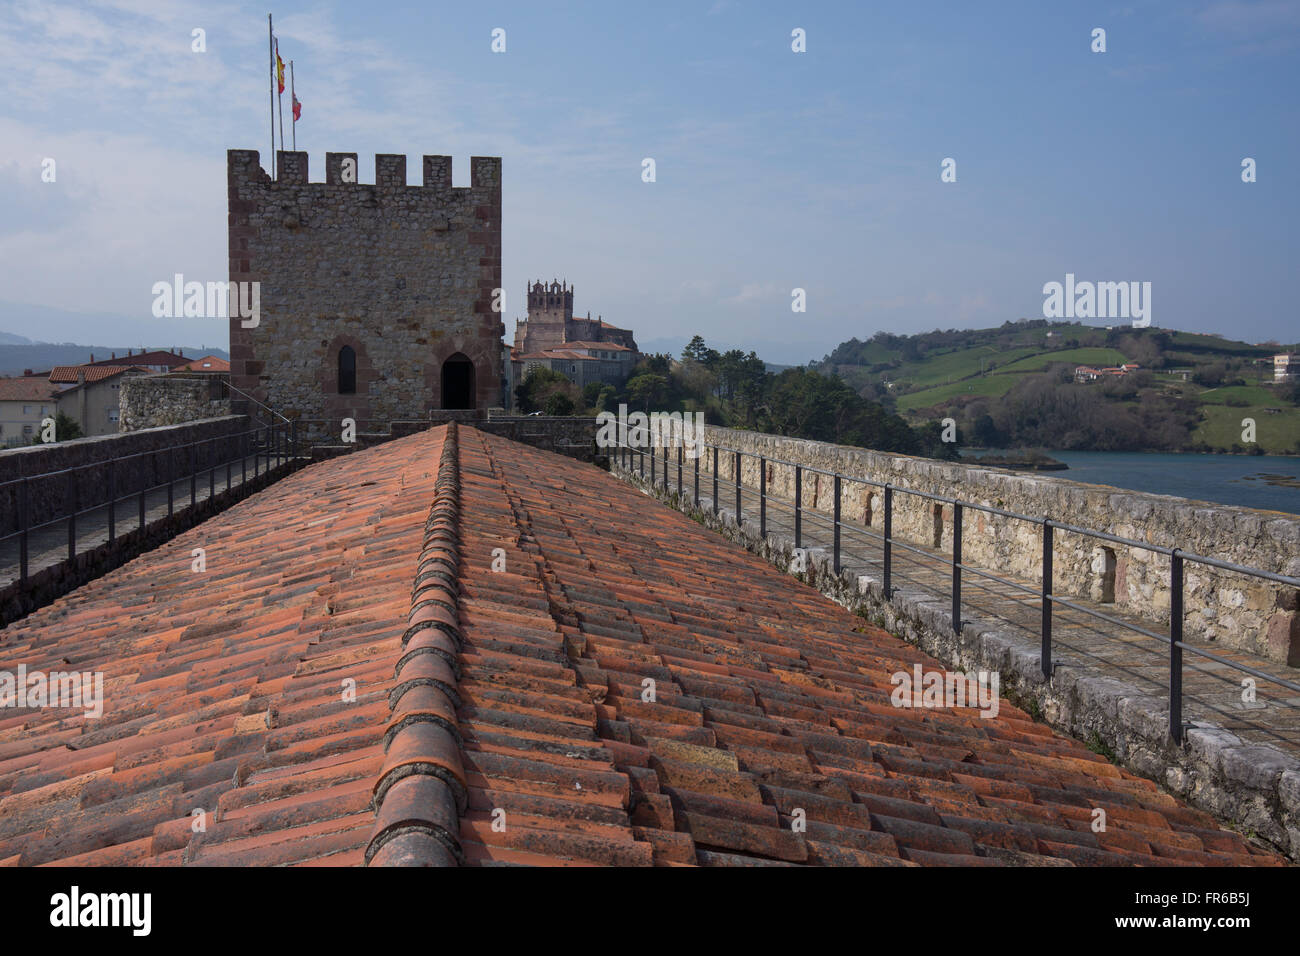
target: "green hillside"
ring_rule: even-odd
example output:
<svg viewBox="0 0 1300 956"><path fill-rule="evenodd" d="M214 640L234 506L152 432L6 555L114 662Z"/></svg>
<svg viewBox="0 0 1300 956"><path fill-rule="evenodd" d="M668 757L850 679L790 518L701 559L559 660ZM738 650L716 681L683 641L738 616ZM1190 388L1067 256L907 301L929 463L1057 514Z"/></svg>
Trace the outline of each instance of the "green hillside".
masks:
<svg viewBox="0 0 1300 956"><path fill-rule="evenodd" d="M957 420L963 443L1015 447L1041 445L1062 448L1128 450L1243 450L1300 455L1300 385L1274 385L1272 355L1300 350L1300 346L1274 343L1252 344L1214 335L1122 326L1107 328L1038 320L1023 321L991 329L938 331L910 336L879 333L866 341L853 339L840 345L820 363L821 372L841 378L864 397L890 404L914 426L951 416ZM1133 363L1140 369L1125 376L1078 383L1073 378L1076 366L1112 367ZM1241 419L1255 419L1257 445L1243 448Z"/></svg>

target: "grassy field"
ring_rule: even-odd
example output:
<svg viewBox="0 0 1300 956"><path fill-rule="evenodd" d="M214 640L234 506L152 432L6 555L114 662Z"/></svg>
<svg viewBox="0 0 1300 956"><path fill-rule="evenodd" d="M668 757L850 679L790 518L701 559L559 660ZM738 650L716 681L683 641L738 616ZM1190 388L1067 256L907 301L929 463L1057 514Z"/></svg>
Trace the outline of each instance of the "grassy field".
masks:
<svg viewBox="0 0 1300 956"><path fill-rule="evenodd" d="M1274 393L1268 389L1260 386L1228 386L1201 391L1196 396L1202 405L1227 405L1231 401L1244 401L1252 406L1267 407L1282 407L1286 404Z"/></svg>
<svg viewBox="0 0 1300 956"><path fill-rule="evenodd" d="M903 413L910 412L944 402L963 395L1002 396L1020 380L1021 376L993 374L988 376L980 376L947 385L943 385L904 395L897 399L897 409Z"/></svg>
<svg viewBox="0 0 1300 956"><path fill-rule="evenodd" d="M1096 367L1117 366L1123 364L1128 360L1117 349L1101 347L1088 347L1036 354L1005 366L998 370L999 374L1038 372L1044 370L1052 363L1067 363L1071 365L1088 365Z"/></svg>
<svg viewBox="0 0 1300 956"><path fill-rule="evenodd" d="M1253 418L1256 424L1256 442L1267 452L1273 454L1300 454L1300 408L1284 407L1280 413L1270 414L1263 411L1265 407L1280 407L1276 401L1265 406L1231 407L1220 405L1203 405L1204 420L1193 433L1193 439L1217 448L1230 448L1235 444L1245 447L1242 441L1242 418Z"/></svg>

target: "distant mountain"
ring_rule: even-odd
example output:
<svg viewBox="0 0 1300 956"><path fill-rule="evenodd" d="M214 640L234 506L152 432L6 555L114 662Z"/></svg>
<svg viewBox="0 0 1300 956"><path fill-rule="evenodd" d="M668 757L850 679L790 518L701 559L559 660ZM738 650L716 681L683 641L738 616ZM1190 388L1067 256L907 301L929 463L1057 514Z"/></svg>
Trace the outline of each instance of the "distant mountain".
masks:
<svg viewBox="0 0 1300 956"><path fill-rule="evenodd" d="M152 297L145 297L143 305L144 315L98 312L82 312L0 299L0 344L37 344L48 343L69 344L100 340L126 342L137 349L142 343L158 343L160 348L169 348L184 344L188 355L192 343L228 343L229 323L227 318L193 318L182 320L153 318L149 313Z"/></svg>
<svg viewBox="0 0 1300 956"><path fill-rule="evenodd" d="M43 343L31 344L9 344L0 337L0 377L12 377L21 376L27 368L37 372L47 371L56 365L78 365L94 360L109 359L115 351L118 357L127 355L128 347L112 347L96 345L56 344ZM230 356L226 350L212 347L206 348L182 347L181 352L186 358L198 358L209 354L228 360ZM168 346L149 346L145 349L170 350ZM140 348L131 345L131 351L138 353ZM15 339L21 336L8 336Z"/></svg>

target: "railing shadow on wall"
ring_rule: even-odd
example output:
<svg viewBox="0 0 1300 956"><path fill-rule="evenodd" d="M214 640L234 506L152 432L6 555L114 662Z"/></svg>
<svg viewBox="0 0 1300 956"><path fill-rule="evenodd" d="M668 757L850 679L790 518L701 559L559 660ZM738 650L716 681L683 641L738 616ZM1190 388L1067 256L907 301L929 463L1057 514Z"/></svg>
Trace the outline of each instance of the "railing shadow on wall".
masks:
<svg viewBox="0 0 1300 956"><path fill-rule="evenodd" d="M1050 679L1053 669L1053 625L1055 608L1067 609L1144 636L1168 646L1169 737L1176 743L1183 742L1183 661L1185 652L1300 694L1300 684L1184 642L1186 566L1210 568L1289 588L1300 588L1299 578L1062 522L924 491L813 467L776 457L759 456L700 438L681 440L680 433L661 445L638 442L623 434L613 452L618 465L670 493L674 469L678 499L690 493L696 510L700 505L701 459L707 463L713 514L719 514L724 465L730 473L725 494L733 493L737 524L741 523L746 489L757 501L760 538L768 538L768 507L782 507L792 517L794 547L803 548L803 523L806 517L822 521L832 532L832 567L836 576L842 572L841 534L845 532L878 542L882 552L883 591L887 599L894 594L896 548L933 561L937 555L911 544L894 530L898 496L907 496L927 505L951 507L950 557L937 559L950 568L951 621L955 633L962 633L963 575L971 574L1035 597L1042 603L1039 630L1042 674ZM1073 602L1055 590L1054 557L1059 545L1058 531L1167 557L1170 603L1167 635ZM1040 586L1036 589L963 561L964 521L968 512L1019 523L1036 531ZM880 490L882 532L841 520L844 489L848 483ZM804 506L806 475L829 479L832 489L830 517ZM774 497L769 488L769 472L774 465L788 470L793 482L793 502ZM684 482L685 446L694 441L690 483ZM743 479L746 458L757 475L756 490Z"/></svg>

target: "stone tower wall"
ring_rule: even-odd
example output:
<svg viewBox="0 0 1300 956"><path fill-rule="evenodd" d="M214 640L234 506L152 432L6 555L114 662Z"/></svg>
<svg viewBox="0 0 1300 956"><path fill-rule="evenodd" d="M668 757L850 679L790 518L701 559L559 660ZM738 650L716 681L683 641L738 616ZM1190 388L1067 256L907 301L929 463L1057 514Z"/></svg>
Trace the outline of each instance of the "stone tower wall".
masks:
<svg viewBox="0 0 1300 956"><path fill-rule="evenodd" d="M326 153L326 182L309 182L306 152L278 152L278 178L274 180L260 167L257 150L228 151L230 282L260 282L260 312L256 327L230 309L231 384L287 417L335 422L344 417L375 422L420 418L442 406L442 367L448 358L460 352L474 364L474 404L481 409L499 404L502 371L500 314L492 310L493 290L501 286L501 159L472 157L470 187L453 188L451 156L423 156L423 186L407 186L405 155L375 155L376 183L360 183L355 153ZM356 351L356 394L337 393L338 353L345 344Z"/></svg>

